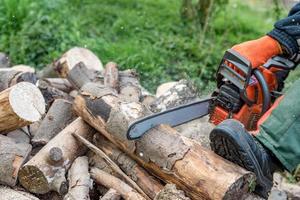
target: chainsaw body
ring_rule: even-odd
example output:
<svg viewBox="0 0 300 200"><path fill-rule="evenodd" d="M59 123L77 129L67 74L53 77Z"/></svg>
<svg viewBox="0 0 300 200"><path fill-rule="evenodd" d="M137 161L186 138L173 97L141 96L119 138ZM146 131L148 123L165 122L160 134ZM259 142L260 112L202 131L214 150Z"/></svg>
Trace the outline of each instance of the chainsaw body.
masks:
<svg viewBox="0 0 300 200"><path fill-rule="evenodd" d="M266 118L265 114L275 101L281 94L280 92L283 87L283 81L287 76L290 70L295 69L295 64L287 59L277 56L270 59L263 65L253 70L249 61L233 50L227 50L219 66L217 73L217 88L210 98L175 107L170 109L141 118L131 123L127 131L127 139L132 140L137 139L143 136L150 129L160 124L167 124L171 126L176 126L209 114L211 123L217 124L229 118L233 118L244 124L246 129L254 132L257 128L257 124L261 117Z"/></svg>
<svg viewBox="0 0 300 200"><path fill-rule="evenodd" d="M233 50L227 50L224 56L217 72L217 88L212 95L214 98L210 106L210 122L211 122L217 125L225 119L232 118L237 120L244 124L245 128L249 131L257 130L257 122L261 117L272 105L277 98L281 95L282 83L279 82L277 75L279 71L288 75L289 71L295 68L295 64L289 60L281 57L274 57L268 60L269 61L262 66L255 69L252 69L250 62Z"/></svg>

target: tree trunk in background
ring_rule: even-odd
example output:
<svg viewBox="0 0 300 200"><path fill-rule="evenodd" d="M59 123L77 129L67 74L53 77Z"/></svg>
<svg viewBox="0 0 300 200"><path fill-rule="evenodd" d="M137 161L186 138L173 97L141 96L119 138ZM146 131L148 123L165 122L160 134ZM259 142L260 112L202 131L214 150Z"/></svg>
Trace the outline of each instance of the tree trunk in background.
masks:
<svg viewBox="0 0 300 200"><path fill-rule="evenodd" d="M196 5L196 10L199 22L202 28L203 28L210 14L210 7L213 2L213 0L199 0L197 6Z"/></svg>
<svg viewBox="0 0 300 200"><path fill-rule="evenodd" d="M180 10L181 16L181 18L185 23L190 22L194 20L196 16L196 11L193 5L192 0L183 0L182 5Z"/></svg>

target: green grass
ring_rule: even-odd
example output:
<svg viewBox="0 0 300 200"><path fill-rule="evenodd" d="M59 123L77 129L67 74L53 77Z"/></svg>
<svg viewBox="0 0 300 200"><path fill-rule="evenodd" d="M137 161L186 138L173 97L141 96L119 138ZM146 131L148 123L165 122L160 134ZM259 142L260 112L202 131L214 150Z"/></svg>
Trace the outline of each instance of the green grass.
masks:
<svg viewBox="0 0 300 200"><path fill-rule="evenodd" d="M236 1L232 1L213 16L202 46L199 41L203 33L198 31L190 25L183 24L180 15L181 0L114 0L50 0L0 0L0 51L8 52L14 64L27 64L40 69L57 58L65 51L74 46L87 47L97 54L104 64L112 60L118 63L122 69L133 68L137 69L141 76L142 84L153 92L157 85L167 81L176 80L189 77L201 88L208 88L214 80L214 74L225 50L234 44L261 36L271 29L274 19L271 13Z"/></svg>

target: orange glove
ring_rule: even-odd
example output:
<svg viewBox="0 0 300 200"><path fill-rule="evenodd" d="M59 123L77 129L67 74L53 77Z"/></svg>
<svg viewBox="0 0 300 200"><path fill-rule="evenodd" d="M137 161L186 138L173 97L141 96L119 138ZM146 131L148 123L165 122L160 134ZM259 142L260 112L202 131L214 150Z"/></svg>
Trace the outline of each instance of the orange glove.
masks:
<svg viewBox="0 0 300 200"><path fill-rule="evenodd" d="M233 46L232 49L236 51L247 59L251 62L253 68L259 67L260 66L267 62L268 59L276 55L282 54L282 50L280 45L276 40L269 36L264 36L256 40L253 40L249 41Z"/></svg>

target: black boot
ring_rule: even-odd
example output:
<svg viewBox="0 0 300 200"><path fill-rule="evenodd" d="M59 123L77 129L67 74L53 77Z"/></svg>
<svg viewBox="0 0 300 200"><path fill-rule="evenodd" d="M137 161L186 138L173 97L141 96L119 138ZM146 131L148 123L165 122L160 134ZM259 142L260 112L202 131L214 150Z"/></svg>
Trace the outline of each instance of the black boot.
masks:
<svg viewBox="0 0 300 200"><path fill-rule="evenodd" d="M272 174L277 167L277 160L252 136L245 130L243 125L236 120L230 119L224 121L214 128L210 134L210 142L212 150L217 154L226 159L234 163L239 165L244 168L255 173L257 178L257 186L255 190L257 193L265 198L267 198L269 192L272 186Z"/></svg>

